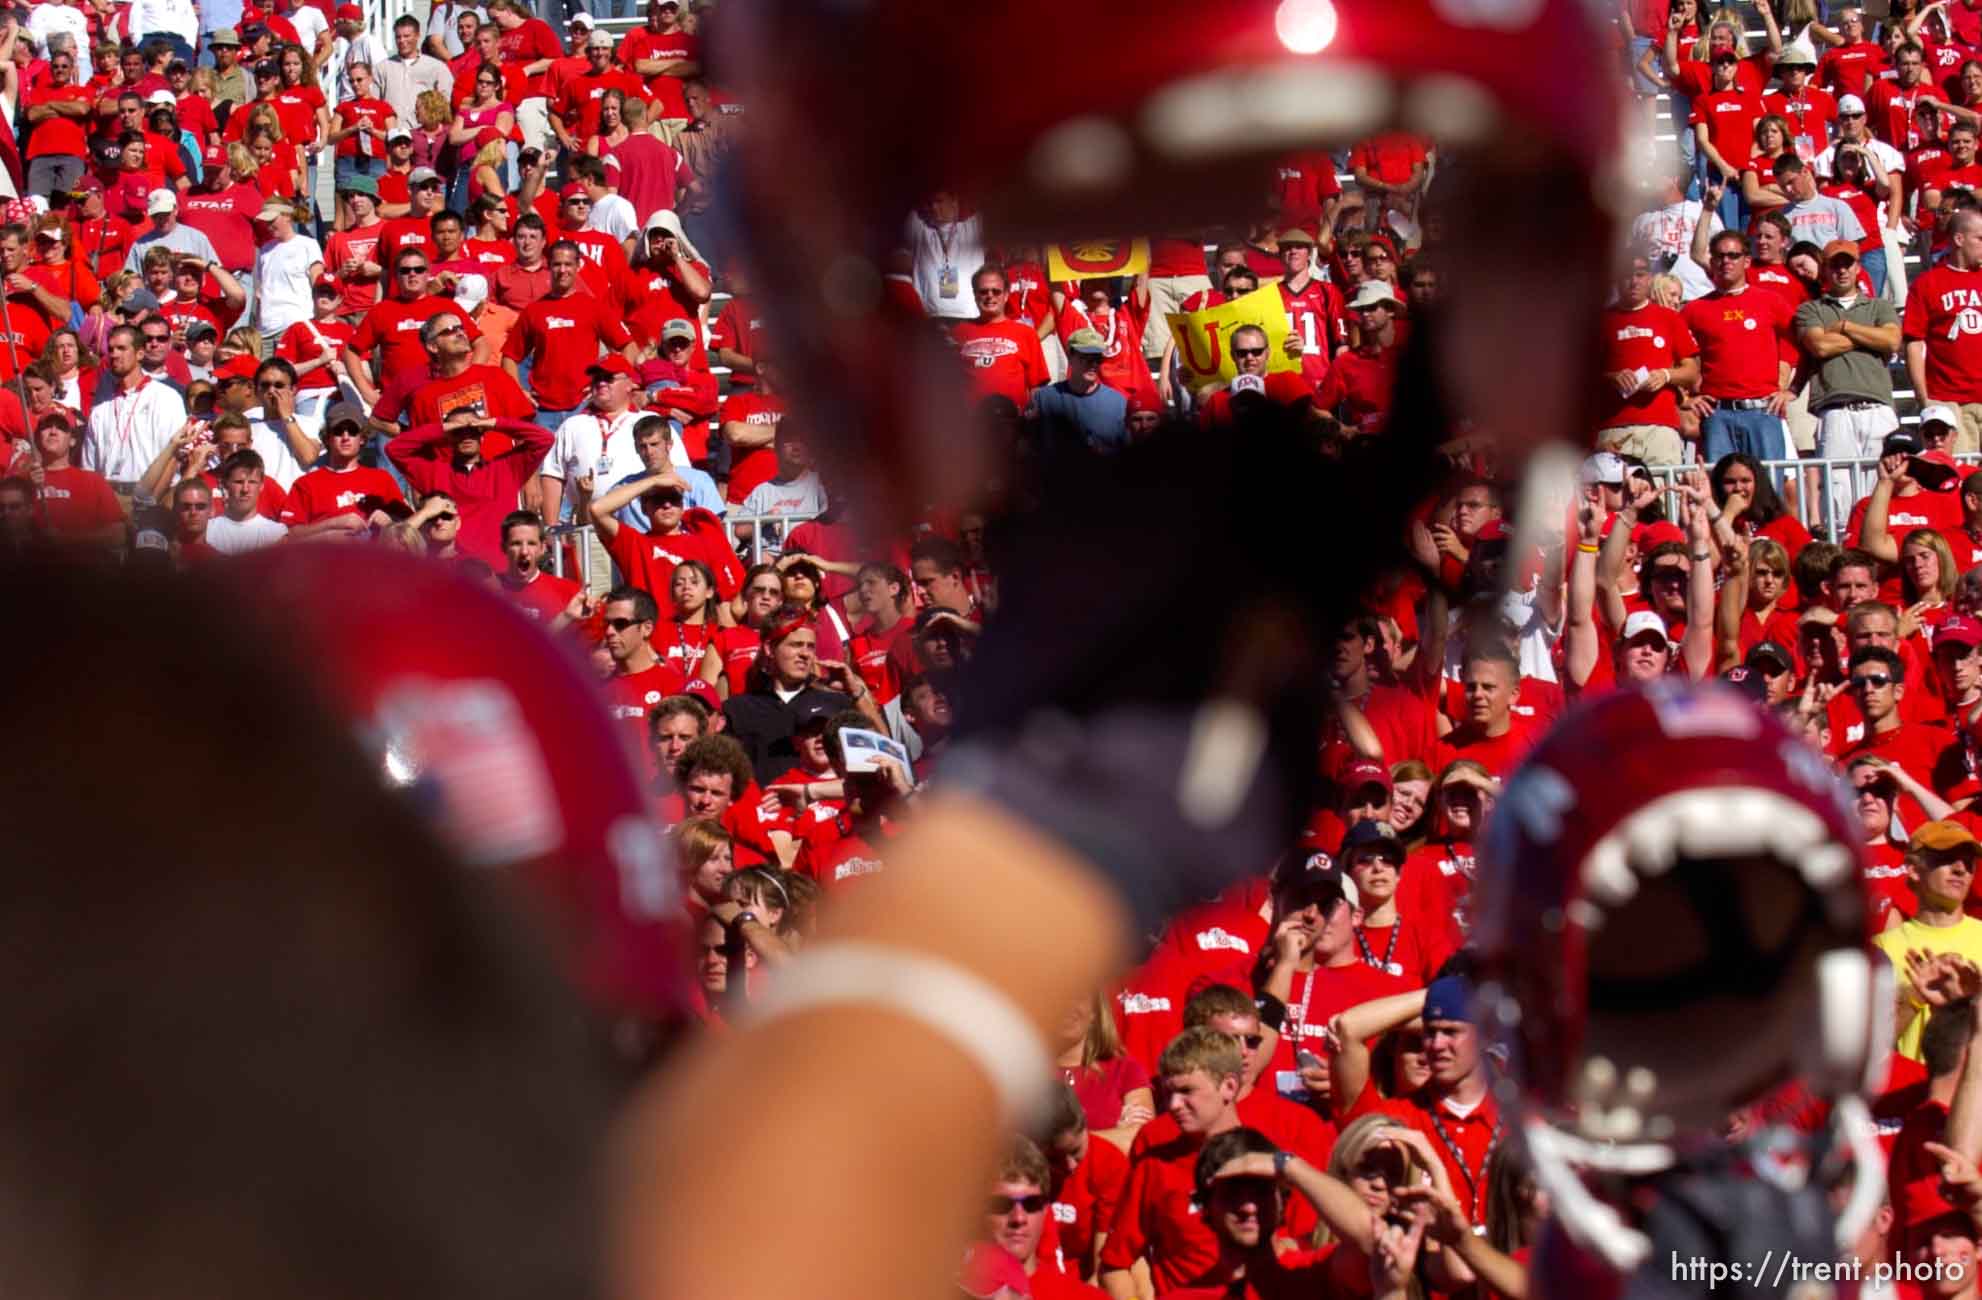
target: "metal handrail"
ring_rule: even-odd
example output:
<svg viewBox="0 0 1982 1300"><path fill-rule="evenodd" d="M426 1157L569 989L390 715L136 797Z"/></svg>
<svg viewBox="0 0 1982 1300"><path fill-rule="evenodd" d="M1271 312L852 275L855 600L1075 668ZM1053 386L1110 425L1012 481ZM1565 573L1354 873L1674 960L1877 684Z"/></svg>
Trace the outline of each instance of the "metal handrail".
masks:
<svg viewBox="0 0 1982 1300"><path fill-rule="evenodd" d="M1861 459L1804 459L1761 461L1762 468L1784 501L1795 500L1797 518L1812 534L1841 542L1851 506L1869 495L1877 480L1878 457ZM1673 481L1693 465L1650 466L1647 471L1665 494L1667 517L1676 520L1679 516L1679 495ZM1982 466L1982 453L1962 453L1955 456L1957 463L1968 467ZM1820 486L1815 492L1807 489L1813 479Z"/></svg>
<svg viewBox="0 0 1982 1300"><path fill-rule="evenodd" d="M747 556L739 549L739 558L749 567L762 562L767 553L778 554L789 529L818 518L817 514L769 514L745 515L732 513L724 519L725 534L733 549L746 545L750 548ZM604 555L602 547L595 549L596 527L592 523L555 526L547 531L547 569L556 576L568 578L574 576L566 572L564 543L570 542L577 559L577 580L589 590L602 590L611 584L610 564L605 574L594 572L595 555ZM750 525L752 536L741 543L737 536L737 525Z"/></svg>

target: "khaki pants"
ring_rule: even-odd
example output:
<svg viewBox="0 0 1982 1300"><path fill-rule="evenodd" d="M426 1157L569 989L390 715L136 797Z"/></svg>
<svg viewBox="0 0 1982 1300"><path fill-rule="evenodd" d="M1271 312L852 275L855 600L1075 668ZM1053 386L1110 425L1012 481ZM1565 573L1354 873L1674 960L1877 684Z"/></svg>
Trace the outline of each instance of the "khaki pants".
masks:
<svg viewBox="0 0 1982 1300"><path fill-rule="evenodd" d="M1686 462L1686 448L1677 428L1651 423L1610 427L1598 431L1597 448L1640 458L1648 466L1678 465Z"/></svg>
<svg viewBox="0 0 1982 1300"><path fill-rule="evenodd" d="M1882 229L1881 234L1886 256L1886 268L1887 276L1884 297L1897 311L1903 311L1906 300L1907 277L1905 263L1906 243L1900 231L1888 227Z"/></svg>
<svg viewBox="0 0 1982 1300"><path fill-rule="evenodd" d="M1797 394L1784 412L1784 420L1790 445L1796 452L1808 456L1817 448L1818 420L1808 409L1809 390L1807 384L1803 391Z"/></svg>
<svg viewBox="0 0 1982 1300"><path fill-rule="evenodd" d="M1954 450L1958 453L1972 453L1982 449L1982 403L1959 403L1960 426L1956 432Z"/></svg>
<svg viewBox="0 0 1982 1300"><path fill-rule="evenodd" d="M523 101L517 106L516 121L525 146L536 147L548 155L557 148L557 139L550 126L548 100L541 95Z"/></svg>
<svg viewBox="0 0 1982 1300"><path fill-rule="evenodd" d="M1151 359L1160 359L1170 342L1171 336L1166 317L1168 313L1181 312L1183 301L1193 294L1212 287L1209 275L1199 275L1167 277L1150 280L1150 317L1144 333L1143 348L1145 356Z"/></svg>
<svg viewBox="0 0 1982 1300"><path fill-rule="evenodd" d="M599 535L595 526L584 532L588 554L585 588L593 595L602 597L615 586L613 562ZM569 575L575 581L580 575Z"/></svg>

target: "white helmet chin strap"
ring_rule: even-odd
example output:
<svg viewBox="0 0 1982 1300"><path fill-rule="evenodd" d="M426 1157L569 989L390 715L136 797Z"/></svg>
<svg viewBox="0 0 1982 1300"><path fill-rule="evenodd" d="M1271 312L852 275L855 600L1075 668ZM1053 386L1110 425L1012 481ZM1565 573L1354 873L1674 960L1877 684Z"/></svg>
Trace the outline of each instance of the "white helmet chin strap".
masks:
<svg viewBox="0 0 1982 1300"><path fill-rule="evenodd" d="M1850 1193L1835 1222L1837 1247L1849 1248L1870 1225L1885 1196L1884 1161L1863 1092L1886 1062L1873 1046L1891 1040L1890 1014L1893 981L1889 965L1853 948L1823 953L1816 966L1815 999L1805 1004L1814 1023L1799 1041L1809 1045L1798 1071L1820 1094L1834 1099L1831 1120L1837 1140L1852 1161ZM1680 1160L1673 1147L1659 1142L1604 1140L1556 1127L1531 1114L1521 1123L1536 1182L1550 1197L1552 1215L1573 1242L1622 1275L1638 1269L1650 1256L1655 1243L1590 1190L1583 1177L1586 1172L1644 1178L1673 1168Z"/></svg>
<svg viewBox="0 0 1982 1300"><path fill-rule="evenodd" d="M1550 1198L1550 1213L1577 1246L1592 1253L1618 1274L1630 1274L1643 1264L1653 1249L1648 1235L1626 1224L1614 1208L1594 1197L1572 1164L1568 1148L1584 1144L1533 1116L1523 1120L1523 1132L1535 1180Z"/></svg>

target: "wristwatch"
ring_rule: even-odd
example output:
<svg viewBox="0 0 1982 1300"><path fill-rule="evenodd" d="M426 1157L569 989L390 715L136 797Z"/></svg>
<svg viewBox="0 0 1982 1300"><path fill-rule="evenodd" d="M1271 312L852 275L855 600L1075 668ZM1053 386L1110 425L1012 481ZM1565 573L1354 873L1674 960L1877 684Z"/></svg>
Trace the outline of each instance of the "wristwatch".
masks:
<svg viewBox="0 0 1982 1300"><path fill-rule="evenodd" d="M1285 1180L1287 1169L1293 1157L1293 1153L1282 1149L1274 1151L1273 1160L1276 1177Z"/></svg>

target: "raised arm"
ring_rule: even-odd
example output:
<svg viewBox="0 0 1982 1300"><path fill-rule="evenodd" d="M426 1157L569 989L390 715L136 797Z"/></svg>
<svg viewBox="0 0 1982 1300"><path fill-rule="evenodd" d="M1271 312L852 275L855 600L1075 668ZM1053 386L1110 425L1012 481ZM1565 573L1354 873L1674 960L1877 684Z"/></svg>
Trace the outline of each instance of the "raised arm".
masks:
<svg viewBox="0 0 1982 1300"><path fill-rule="evenodd" d="M616 513L649 491L670 486L686 494L687 486L668 466L616 485L602 495L593 497L588 505L588 512L602 539L608 541L618 533L620 526Z"/></svg>
<svg viewBox="0 0 1982 1300"><path fill-rule="evenodd" d="M1887 564L1896 564L1899 559L1898 543L1889 530L1887 517L1894 489L1895 477L1888 472L1882 459L1878 467L1876 483L1870 495L1863 518L1859 547Z"/></svg>
<svg viewBox="0 0 1982 1300"><path fill-rule="evenodd" d="M1599 640L1595 623L1596 571L1604 520L1607 516L1601 501L1584 500L1578 507L1578 546L1569 566L1564 636L1565 669L1571 681L1579 687L1587 683L1598 658Z"/></svg>
<svg viewBox="0 0 1982 1300"><path fill-rule="evenodd" d="M1690 559L1687 596L1687 627L1681 645L1681 655L1688 673L1695 680L1705 679L1713 669L1714 570L1710 518L1711 495L1704 470L1697 469L1689 472L1683 485L1684 499L1683 511Z"/></svg>
<svg viewBox="0 0 1982 1300"><path fill-rule="evenodd" d="M1410 992L1391 995L1356 1005L1339 1014L1329 1024L1328 1044L1332 1060L1332 1089L1336 1105L1346 1107L1359 1097L1370 1082L1370 1054L1367 1041L1422 1015L1426 991L1419 989Z"/></svg>
<svg viewBox="0 0 1982 1300"><path fill-rule="evenodd" d="M1741 661L1740 638L1749 596L1748 545L1738 540L1734 546L1723 546L1724 579L1718 596L1715 617L1715 633L1718 649L1718 667L1723 670L1734 666Z"/></svg>

